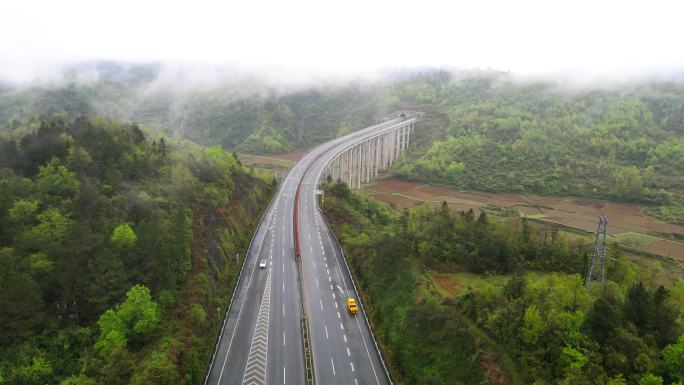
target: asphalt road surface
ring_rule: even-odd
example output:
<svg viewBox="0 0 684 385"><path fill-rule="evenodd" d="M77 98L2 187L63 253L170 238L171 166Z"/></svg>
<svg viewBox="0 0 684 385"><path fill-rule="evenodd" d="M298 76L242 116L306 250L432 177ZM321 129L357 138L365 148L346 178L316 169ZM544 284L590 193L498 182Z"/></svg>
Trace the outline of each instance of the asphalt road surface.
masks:
<svg viewBox="0 0 684 385"><path fill-rule="evenodd" d="M304 306L308 315L317 385L390 384L360 308L358 315L350 315L346 308L346 298L351 297L358 299L338 244L319 210L316 189L326 163L345 147L388 129L401 121L397 119L374 126L325 143L315 148L296 164L284 179L255 232L229 312L224 324L215 355L206 380L206 384L305 384L305 379L300 321L302 304L297 280L302 279ZM303 278L299 274L294 256L293 217L295 192L301 180L299 205L300 238ZM266 261L266 268L259 267L261 261Z"/></svg>

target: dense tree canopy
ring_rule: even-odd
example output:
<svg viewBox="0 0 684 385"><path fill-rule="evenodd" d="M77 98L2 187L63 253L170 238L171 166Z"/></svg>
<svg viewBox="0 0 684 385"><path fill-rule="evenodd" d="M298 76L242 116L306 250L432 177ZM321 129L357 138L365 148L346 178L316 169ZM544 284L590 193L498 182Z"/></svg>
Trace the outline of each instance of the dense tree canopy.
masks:
<svg viewBox="0 0 684 385"><path fill-rule="evenodd" d="M684 178L684 107L684 88L676 84L644 85L624 88L619 91L605 90L578 90L567 92L551 84L520 85L503 80L474 84L472 79L438 82L423 79L424 83L439 91L441 103L430 103L425 106L433 112L445 114L447 127L441 138L426 146L427 155L417 160L407 160L400 166L401 174L408 178L453 185L460 188L494 191L586 196L644 203L657 207L652 212L666 220L684 221ZM470 95L477 90L477 97Z"/></svg>
<svg viewBox="0 0 684 385"><path fill-rule="evenodd" d="M473 383L637 385L654 383L675 384L682 379L683 314L682 296L676 302L672 297L673 287L649 286L638 280L629 280L625 272L639 267L627 263L618 245L611 245L608 280L602 290L598 285L585 289L583 281L588 249L556 232L531 225L524 220L502 221L472 212L453 213L444 203L440 209L426 204L399 212L334 182L327 190L324 208L340 239L370 311L370 316L388 354L390 366L402 382L414 384L436 384ZM454 283L458 293L453 296L444 295L443 280Z"/></svg>
<svg viewBox="0 0 684 385"><path fill-rule="evenodd" d="M551 82L521 81L512 75L485 71L453 73L436 70L393 75L376 82L352 82L306 88L282 89L256 79L246 82L219 84L206 88L154 82L160 67L152 65L123 66L115 63L99 63L95 68L100 75L100 81L89 83L68 83L60 86L11 89L0 94L0 131L34 129L41 123L36 117L58 115L66 119L96 112L102 115L140 121L151 127L199 142L247 152L263 153L286 152L298 147L309 147L336 136L374 123L387 113L399 109L419 109L427 112L416 133L414 154L399 169L404 177L480 190L587 196L631 201L650 205L651 212L665 220L684 221L684 88L681 83L660 81L606 86L568 87ZM5 143L4 157L28 169L36 169L54 156L69 151L69 171L74 172L79 167L98 167L98 155L78 147L64 148L64 138L55 137L42 146L52 150L42 153L28 143L25 147L35 161L26 163L13 155L17 150L13 143ZM56 164L44 186L49 189L49 181L68 176ZM141 130L130 128L134 141L145 137Z"/></svg>
<svg viewBox="0 0 684 385"><path fill-rule="evenodd" d="M284 90L253 83L182 89L156 82L159 68L153 65L123 67L113 63L99 63L97 82L0 89L0 384L200 384L221 314L240 265L233 257L249 241L249 232L265 194L231 154L218 147L201 148L168 139L172 136L246 152L282 152L313 145L377 121L389 111L408 108L425 110L411 150L397 165L403 177L472 189L585 196L637 202L664 220L684 222L684 89L680 84L658 83L623 86L613 89L563 89L548 83L520 83L506 74L480 73L462 75L438 71L394 75L384 81ZM581 278L588 250L554 231L544 231L524 221L500 222L480 212L459 213L424 205L399 214L349 191L344 185L332 184L329 209L368 303L371 315L397 373L405 383L420 384L496 382L505 373L512 383L561 384L671 384L682 380L681 306L671 289L632 279L638 272L610 264L612 282L600 293L582 290ZM429 274L438 270L479 284L462 286L455 297L441 296ZM623 261L619 248L611 248L611 259ZM170 136L146 129L155 127ZM143 123L122 123L115 118Z"/></svg>
<svg viewBox="0 0 684 385"><path fill-rule="evenodd" d="M248 175L232 155L217 147L202 148L182 142L169 142L162 137L148 138L140 126L97 117L78 117L69 121L60 113L38 123L16 124L11 136L0 136L0 341L0 371L3 384L119 384L130 383L159 384L184 378L186 384L198 384L213 346L213 329L218 327L214 301L222 305L229 295L227 288L239 267L233 255L243 246L252 222L265 196L262 182ZM193 238L194 215L202 220L211 213L212 223L199 235L216 238L209 243L223 247L230 258L215 252L211 256L202 249L207 241ZM197 255L197 275L213 274L201 287L191 275L193 239ZM160 337L177 334L187 339L170 344L159 344ZM231 217L231 223L216 220L219 212ZM204 306L213 306L210 315L197 313ZM182 345L193 357L180 355ZM225 240L219 240L217 232L225 232Z"/></svg>

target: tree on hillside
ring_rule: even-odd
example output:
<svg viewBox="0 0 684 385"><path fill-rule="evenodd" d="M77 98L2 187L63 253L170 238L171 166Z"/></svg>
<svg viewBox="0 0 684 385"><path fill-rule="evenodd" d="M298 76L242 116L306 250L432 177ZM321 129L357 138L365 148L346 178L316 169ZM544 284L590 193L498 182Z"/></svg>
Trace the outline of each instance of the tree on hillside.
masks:
<svg viewBox="0 0 684 385"><path fill-rule="evenodd" d="M653 320L653 303L651 295L643 283L640 281L629 288L625 302L623 312L626 320L632 322L643 335L645 333L651 329Z"/></svg>
<svg viewBox="0 0 684 385"><path fill-rule="evenodd" d="M42 323L43 309L43 301L40 288L30 274L30 267L26 258L17 256L11 248L0 248L0 326L0 341L3 345L16 339L21 339L33 334L36 327Z"/></svg>
<svg viewBox="0 0 684 385"><path fill-rule="evenodd" d="M62 197L66 197L74 194L78 188L79 184L75 177L74 173L70 171L60 163L59 159L53 158L47 165L39 167L36 183L38 190L44 194L48 194Z"/></svg>
<svg viewBox="0 0 684 385"><path fill-rule="evenodd" d="M126 348L130 343L138 347L154 333L159 323L158 305L151 298L149 289L141 285L135 285L127 292L125 301L112 309L108 310L100 317L98 324L100 331L100 335L95 345L101 355L106 356L115 350Z"/></svg>
<svg viewBox="0 0 684 385"><path fill-rule="evenodd" d="M663 368L668 377L673 381L679 381L680 383L684 383L684 334L682 334L676 343L668 345L662 350Z"/></svg>
<svg viewBox="0 0 684 385"><path fill-rule="evenodd" d="M615 180L615 193L617 197L629 200L633 200L638 199L641 195L643 187L643 181L637 168L633 166L628 167L624 167L616 170L613 175Z"/></svg>
<svg viewBox="0 0 684 385"><path fill-rule="evenodd" d="M127 249L133 246L137 242L137 237L135 233L129 224L125 223L116 227L113 232L111 237L111 241L115 247L122 249Z"/></svg>

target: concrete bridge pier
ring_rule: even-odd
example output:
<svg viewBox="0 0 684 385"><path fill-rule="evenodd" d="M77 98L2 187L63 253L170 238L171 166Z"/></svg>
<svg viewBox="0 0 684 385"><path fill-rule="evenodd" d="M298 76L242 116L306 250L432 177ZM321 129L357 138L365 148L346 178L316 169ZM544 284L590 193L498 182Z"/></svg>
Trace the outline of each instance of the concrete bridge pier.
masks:
<svg viewBox="0 0 684 385"><path fill-rule="evenodd" d="M391 166L396 159L409 148L411 136L414 130L415 118L410 118L402 121L396 122L381 130L376 134L367 138L362 142L350 146L342 151L329 162L325 170L325 176L330 177L334 180L342 180L351 188L360 188L362 184L369 183L371 179L376 178L381 171Z"/></svg>

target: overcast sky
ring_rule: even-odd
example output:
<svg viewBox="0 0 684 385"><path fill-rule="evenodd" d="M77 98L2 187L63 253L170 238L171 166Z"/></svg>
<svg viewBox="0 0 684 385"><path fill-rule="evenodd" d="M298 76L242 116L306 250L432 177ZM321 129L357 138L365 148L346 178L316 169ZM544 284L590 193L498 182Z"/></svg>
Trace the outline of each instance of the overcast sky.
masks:
<svg viewBox="0 0 684 385"><path fill-rule="evenodd" d="M5 78L26 79L51 71L55 63L97 59L148 61L153 60L224 63L292 68L304 71L358 72L383 67L444 66L463 68L488 68L526 74L547 73L561 70L577 72L633 74L648 72L680 71L684 69L684 7L681 1L628 1L624 0L520 1L443 1L421 0L410 2L393 0L371 1L290 0L272 1L254 0L232 1L58 0L3 0L0 6L0 75Z"/></svg>

